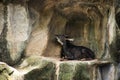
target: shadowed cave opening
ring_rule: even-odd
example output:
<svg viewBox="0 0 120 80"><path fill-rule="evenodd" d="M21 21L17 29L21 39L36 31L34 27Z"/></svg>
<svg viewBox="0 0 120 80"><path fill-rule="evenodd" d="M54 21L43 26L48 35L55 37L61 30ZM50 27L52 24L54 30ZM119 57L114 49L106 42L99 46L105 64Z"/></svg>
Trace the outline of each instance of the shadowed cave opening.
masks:
<svg viewBox="0 0 120 80"><path fill-rule="evenodd" d="M96 26L96 22L92 21L89 17L86 17L85 13L84 15L80 15L80 13L73 13L73 15L69 15L69 17L63 16L61 14L57 13L55 13L48 27L49 29L49 34L48 43L46 49L45 49L43 54L42 55L47 57L60 58L61 51L61 47L59 43L55 40L55 35L58 34L64 34L70 36L72 38L74 38L73 44L79 46L84 46L90 48L93 52L94 50L95 55L100 54L98 53L102 53L102 51L100 49L103 47L101 43L101 45L98 44L103 42L102 41L103 35L100 33L98 33L97 34L96 29L98 29L101 31L99 32L103 31L103 28L99 28L100 24L98 24L99 26Z"/></svg>

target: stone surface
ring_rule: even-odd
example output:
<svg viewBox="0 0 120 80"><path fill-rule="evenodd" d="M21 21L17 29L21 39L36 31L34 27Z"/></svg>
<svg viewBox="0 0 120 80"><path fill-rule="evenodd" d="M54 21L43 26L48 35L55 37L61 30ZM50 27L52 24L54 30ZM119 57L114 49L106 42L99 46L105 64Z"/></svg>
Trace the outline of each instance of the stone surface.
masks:
<svg viewBox="0 0 120 80"><path fill-rule="evenodd" d="M29 24L28 14L26 8L24 6L18 5L8 4L10 5L6 5L2 6L2 5L0 6L4 8L1 8L1 12L3 12L3 15L1 13L1 18L3 17L3 20L1 20L0 28L2 29L1 36L1 45L2 45L1 48L1 56L2 54L1 60L11 65L15 64L20 60L23 53L25 49L26 44L31 32L31 26ZM4 19L4 23L3 21ZM4 47L2 46L4 45ZM3 43L3 45L2 44Z"/></svg>
<svg viewBox="0 0 120 80"><path fill-rule="evenodd" d="M108 21L111 20L113 21L112 24L115 25L114 21L114 19L114 18L110 19L108 18L113 16L109 15L110 14L114 14L110 6L111 4L111 2L105 1L106 2L100 1L94 1L96 2L88 1L86 4L86 1L80 0L70 1L72 0L68 0L66 1L62 1L58 2L58 3L55 8L57 13L61 15L63 17L67 18L66 26L66 34L67 34L75 38L74 44L79 45L83 45L88 47L92 49L96 54L97 58L105 58L107 54L107 57L107 59L110 55L111 54L107 53L108 49L109 48L104 49L112 43L106 43L108 42L107 40L113 39L112 36L111 34L115 34L114 33L108 34L106 31L107 28L108 30ZM110 27L109 25L109 30L113 30L111 28L115 26L113 26L111 25ZM109 38L106 37L110 35L111 35ZM102 55L106 54L105 55L105 56ZM101 3L103 4L100 4Z"/></svg>
<svg viewBox="0 0 120 80"><path fill-rule="evenodd" d="M0 26L0 61L4 61L0 63L0 79L5 80L118 80L120 79L119 72L120 74L119 59L119 43L119 39L120 38L116 39L116 34L119 38L119 31L116 32L116 23L115 19L117 20L118 28L119 30L119 16L114 17L120 10L119 5L119 1L115 3L115 0L33 0L2 0L0 3L0 21L1 19ZM97 59L88 61L84 61L70 60L60 61L60 54L61 46L56 42L55 37L56 34L66 34L76 39L72 44L78 45L82 45L88 47L94 51ZM14 67L8 66L10 65L14 65ZM24 53L24 59L22 56ZM117 40L117 44L116 41Z"/></svg>
<svg viewBox="0 0 120 80"><path fill-rule="evenodd" d="M29 56L33 54L34 52L34 55L41 55L46 47L46 46L48 42L48 27L47 27L51 19L52 15L52 13L48 14L44 15L46 16L43 15L39 16L41 15L37 15L39 14L34 12L36 11L32 10L30 11L30 15L31 15L35 16L33 17L31 22L33 22L32 26L33 24L33 27L31 37L27 46L26 51L26 56ZM34 18L36 19L33 19Z"/></svg>
<svg viewBox="0 0 120 80"><path fill-rule="evenodd" d="M52 1L46 0L39 0L31 1L31 0L27 3L29 3L29 9L32 22L34 22L34 27L32 31L32 36L30 39L29 45L27 47L27 51L26 49L27 55L30 55L34 53L36 55L40 55L52 57L59 57L60 53L60 47L56 43L54 39L55 38L55 34L66 34L74 38L75 40L73 43L73 44L78 45L82 45L88 47L94 51L96 55L97 58L110 59L111 59L111 55L109 51L111 51L109 49L112 44L114 45L115 37L116 33L115 32L116 29L114 25L115 25L115 18L114 20L115 13L115 9L113 6L113 0L109 1L101 1L93 0L95 1L83 0L73 0L75 1L68 0L64 1L64 0L59 1L51 0Z"/></svg>
<svg viewBox="0 0 120 80"><path fill-rule="evenodd" d="M4 22L4 17L3 12L4 14L3 10L4 8L3 4L0 4L0 35L1 33L3 28Z"/></svg>
<svg viewBox="0 0 120 80"><path fill-rule="evenodd" d="M25 7L20 5L16 5L16 6L12 4L9 4L8 7L8 25L7 40L8 44L7 45L8 50L9 48L10 55L13 61L15 61L20 60L21 56L22 55L24 50L25 50L27 39L28 41L31 31L31 26L29 24L28 14L26 9Z"/></svg>
<svg viewBox="0 0 120 80"><path fill-rule="evenodd" d="M43 68L38 68L34 69L26 74L25 73L25 77L24 80L54 80L55 72L55 68L54 64L50 62L51 63L49 63L45 65L43 65L39 66ZM43 63L44 63L44 62L43 61Z"/></svg>
<svg viewBox="0 0 120 80"><path fill-rule="evenodd" d="M9 73L13 72L9 70L8 66L4 63L0 63L0 79L3 80L10 80Z"/></svg>
<svg viewBox="0 0 120 80"><path fill-rule="evenodd" d="M57 80L80 80L78 79L83 80L91 80L90 77L91 79L89 72L90 69L88 70L89 65L86 63L81 63L77 62L79 63L73 62L71 62L67 63L69 62L65 63L64 62L60 64L60 66L59 79Z"/></svg>
<svg viewBox="0 0 120 80"><path fill-rule="evenodd" d="M106 80L114 80L114 76L110 76L110 75L114 75L115 74L115 70L114 65L110 65L111 62L107 61L100 61L96 60L88 61L62 61L62 62L58 60L51 58L43 57L34 56L26 58L18 68L21 72L23 72L25 79L26 80L45 80L43 79L48 80L79 80L77 79L85 80L103 80L101 79Z"/></svg>
<svg viewBox="0 0 120 80"><path fill-rule="evenodd" d="M117 51L114 56L115 61L119 63L120 63L120 3L119 5L120 1L118 0L117 0L116 7L116 12L115 17L117 25L116 24L117 28L116 35L117 33L116 40L116 45Z"/></svg>
<svg viewBox="0 0 120 80"><path fill-rule="evenodd" d="M0 34L0 61L3 61L9 64L12 64L11 60L12 61L10 57L10 54L7 48L7 40L6 40L6 35L7 35L7 16L6 16L7 15L7 6L6 5L1 4L1 18L3 18L3 20L1 21L1 26L0 27L1 27L1 32L0 33L2 33ZM3 21L3 22L2 22Z"/></svg>
<svg viewBox="0 0 120 80"><path fill-rule="evenodd" d="M116 74L116 80L120 80L120 62L116 67L116 71L117 69Z"/></svg>
<svg viewBox="0 0 120 80"><path fill-rule="evenodd" d="M0 62L0 80L23 80L24 79L21 73L14 68L10 66L3 62Z"/></svg>
<svg viewBox="0 0 120 80"><path fill-rule="evenodd" d="M60 61L52 58L44 57L35 56L31 56L23 60L22 63L14 68L9 66L6 64L1 62L0 65L0 71L4 69L4 68L7 70L2 71L1 74L2 74L1 77L3 77L3 79L2 80L34 80L80 80L78 79L85 80L115 80L115 66L108 61L101 61L97 60L85 61L75 61L77 60L71 61ZM6 76L7 79L4 79L4 75Z"/></svg>

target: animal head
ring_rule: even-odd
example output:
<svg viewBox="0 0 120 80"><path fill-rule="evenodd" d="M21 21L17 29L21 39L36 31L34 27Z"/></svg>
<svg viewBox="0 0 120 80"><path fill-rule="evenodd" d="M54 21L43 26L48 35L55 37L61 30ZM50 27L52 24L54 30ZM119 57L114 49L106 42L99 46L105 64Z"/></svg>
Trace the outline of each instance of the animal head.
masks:
<svg viewBox="0 0 120 80"><path fill-rule="evenodd" d="M74 41L74 39L73 38L69 38L68 35L56 35L56 38L58 42L62 45L68 40L69 41Z"/></svg>

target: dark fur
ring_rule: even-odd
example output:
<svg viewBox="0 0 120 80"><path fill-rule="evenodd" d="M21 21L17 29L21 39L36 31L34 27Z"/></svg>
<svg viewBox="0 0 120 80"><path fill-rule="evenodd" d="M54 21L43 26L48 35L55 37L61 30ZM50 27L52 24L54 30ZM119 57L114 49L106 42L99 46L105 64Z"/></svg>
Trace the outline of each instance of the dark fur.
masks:
<svg viewBox="0 0 120 80"><path fill-rule="evenodd" d="M61 58L64 58L69 60L73 60L86 59L95 59L95 55L93 51L92 50L88 48L83 46L79 46L73 45L70 41L65 39L66 37L62 35L61 36L57 36L63 43L61 51Z"/></svg>

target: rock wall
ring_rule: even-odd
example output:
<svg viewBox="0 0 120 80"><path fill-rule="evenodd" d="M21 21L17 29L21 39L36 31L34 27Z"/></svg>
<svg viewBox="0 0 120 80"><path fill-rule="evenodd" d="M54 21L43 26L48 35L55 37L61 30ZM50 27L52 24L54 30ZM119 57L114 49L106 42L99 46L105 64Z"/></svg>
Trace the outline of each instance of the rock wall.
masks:
<svg viewBox="0 0 120 80"><path fill-rule="evenodd" d="M119 20L120 15L120 11L119 0L91 0L33 0L1 0L0 3L0 46L0 79L5 80L119 80L120 78L119 73L120 75L120 48L119 44L120 30L119 32L120 24L120 18ZM69 61L60 61L60 54L61 46L56 42L55 37L56 34L65 34L70 36L76 40L72 43L79 46L82 45L88 47L94 51L96 56L96 60L86 61L81 61L77 60Z"/></svg>
<svg viewBox="0 0 120 80"><path fill-rule="evenodd" d="M25 50L25 46L27 41L29 38L31 31L31 26L29 25L29 21L28 17L27 8L24 6L19 5L21 4L17 5L16 5L5 2L6 3L1 4L3 3L0 4L1 6L1 10L0 12L4 14L1 14L1 17L3 17L3 20L1 21L5 21L1 23L1 41L0 39L1 43L1 49L0 47L1 51L0 53L1 55L1 61L3 61L11 65L15 64L19 61L20 61L22 55L24 50Z"/></svg>

